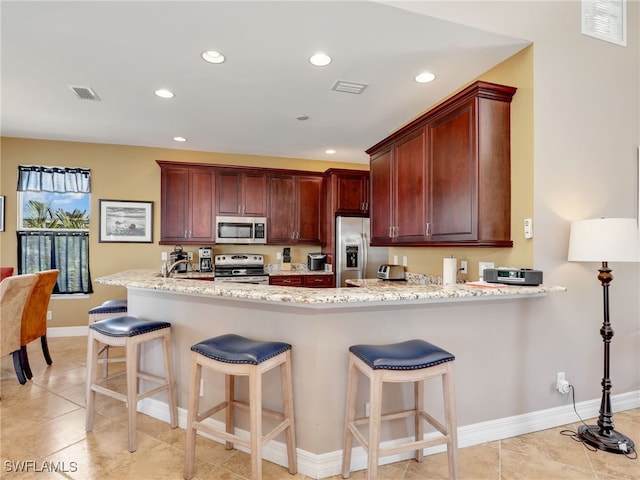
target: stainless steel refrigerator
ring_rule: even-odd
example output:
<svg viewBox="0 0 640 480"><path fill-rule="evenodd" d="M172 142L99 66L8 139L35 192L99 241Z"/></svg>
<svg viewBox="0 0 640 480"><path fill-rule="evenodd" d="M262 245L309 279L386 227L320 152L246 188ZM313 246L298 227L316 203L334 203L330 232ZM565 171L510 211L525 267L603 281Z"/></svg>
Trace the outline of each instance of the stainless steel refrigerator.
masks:
<svg viewBox="0 0 640 480"><path fill-rule="evenodd" d="M347 286L345 282L348 279L354 279L377 278L377 271L379 266L388 262L388 247L370 247L370 227L369 218L355 217L336 217L336 249L335 262L336 286L341 287Z"/></svg>

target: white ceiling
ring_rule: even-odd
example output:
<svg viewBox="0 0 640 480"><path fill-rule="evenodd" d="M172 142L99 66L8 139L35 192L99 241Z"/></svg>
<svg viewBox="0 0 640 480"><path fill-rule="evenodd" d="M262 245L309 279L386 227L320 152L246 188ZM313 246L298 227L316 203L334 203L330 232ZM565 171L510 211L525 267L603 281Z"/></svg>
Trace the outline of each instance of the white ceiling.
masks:
<svg viewBox="0 0 640 480"><path fill-rule="evenodd" d="M131 145L365 163L369 162L365 150L447 95L526 46L530 42L479 30L375 2L318 1L276 2L187 2L1 1L2 20L1 129L3 136ZM336 79L368 84L362 95L331 91ZM199 55L205 50L223 51L228 61L218 65L206 64ZM319 50L333 56L333 62L325 68L313 67L307 58ZM102 101L78 100L70 85L91 87ZM414 76L425 69L434 72L438 78L430 84L416 84ZM177 94L170 101L156 97L153 92L164 86ZM172 137L185 136L189 142L177 144ZM323 152L329 147L338 151L331 157ZM309 115L308 121L296 120L299 115Z"/></svg>

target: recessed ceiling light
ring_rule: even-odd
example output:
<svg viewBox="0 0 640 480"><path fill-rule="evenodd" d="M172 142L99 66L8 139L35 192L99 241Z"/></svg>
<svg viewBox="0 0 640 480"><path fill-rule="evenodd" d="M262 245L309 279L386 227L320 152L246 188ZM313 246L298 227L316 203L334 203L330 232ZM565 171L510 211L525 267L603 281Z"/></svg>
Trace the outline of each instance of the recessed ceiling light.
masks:
<svg viewBox="0 0 640 480"><path fill-rule="evenodd" d="M429 72L422 72L415 77L415 81L419 83L428 83L432 81L436 78L434 73Z"/></svg>
<svg viewBox="0 0 640 480"><path fill-rule="evenodd" d="M336 150L332 149L328 149L324 151L326 152L324 153L331 155L332 155L336 153Z"/></svg>
<svg viewBox="0 0 640 480"><path fill-rule="evenodd" d="M225 56L221 53L216 51L210 50L208 51L204 51L201 55L204 60L210 63L217 64L223 63L225 60Z"/></svg>
<svg viewBox="0 0 640 480"><path fill-rule="evenodd" d="M310 63L316 66L325 66L331 63L332 59L331 57L323 53L316 53L309 58Z"/></svg>
<svg viewBox="0 0 640 480"><path fill-rule="evenodd" d="M299 115L301 116L297 116L296 119L300 121L305 121L309 119L309 116L307 115Z"/></svg>
<svg viewBox="0 0 640 480"><path fill-rule="evenodd" d="M177 137L173 137L173 140L177 142L185 142L188 140L184 137L180 136L175 136Z"/></svg>
<svg viewBox="0 0 640 480"><path fill-rule="evenodd" d="M158 96L162 98L172 98L175 96L174 93L169 90L165 89L159 89L154 92L157 96Z"/></svg>

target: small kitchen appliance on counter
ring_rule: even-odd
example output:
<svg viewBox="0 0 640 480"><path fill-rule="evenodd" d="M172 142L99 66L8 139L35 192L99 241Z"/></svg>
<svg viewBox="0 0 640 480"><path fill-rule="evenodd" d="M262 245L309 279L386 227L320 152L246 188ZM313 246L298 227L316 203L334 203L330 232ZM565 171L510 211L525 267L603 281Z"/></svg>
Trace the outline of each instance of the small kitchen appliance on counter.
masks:
<svg viewBox="0 0 640 480"><path fill-rule="evenodd" d="M483 275L484 281L491 283L498 283L514 285L531 286L537 286L543 283L543 272L539 270L520 268L503 268L485 269Z"/></svg>
<svg viewBox="0 0 640 480"><path fill-rule="evenodd" d="M401 265L384 264L379 266L377 274L378 278L384 280L405 280L405 267Z"/></svg>
<svg viewBox="0 0 640 480"><path fill-rule="evenodd" d="M173 252L170 253L170 264L172 265L181 260L188 261L188 254L183 251L183 247L179 245L176 245ZM186 262L178 265L173 269L174 272L179 273L186 273L188 265Z"/></svg>
<svg viewBox="0 0 640 480"><path fill-rule="evenodd" d="M199 258L199 272L212 272L213 270L212 247L200 247L198 252Z"/></svg>
<svg viewBox="0 0 640 480"><path fill-rule="evenodd" d="M308 270L313 271L324 271L327 256L320 252L318 253L309 253L307 256L307 264Z"/></svg>
<svg viewBox="0 0 640 480"><path fill-rule="evenodd" d="M264 256L260 254L219 254L214 256L214 282L226 282L258 284L269 285L269 276L264 269Z"/></svg>

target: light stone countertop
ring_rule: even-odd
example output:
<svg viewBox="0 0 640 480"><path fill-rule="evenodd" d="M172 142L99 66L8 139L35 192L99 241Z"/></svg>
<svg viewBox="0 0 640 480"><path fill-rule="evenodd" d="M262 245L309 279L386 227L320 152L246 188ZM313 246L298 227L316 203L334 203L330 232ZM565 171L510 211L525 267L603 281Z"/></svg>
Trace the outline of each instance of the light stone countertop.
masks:
<svg viewBox="0 0 640 480"><path fill-rule="evenodd" d="M220 283L179 278L164 278L155 270L129 270L98 278L94 281L100 284L122 286L129 288L207 296L246 301L253 301L292 306L321 309L340 307L387 305L411 305L441 302L450 302L509 299L543 296L549 293L566 291L566 287L541 285L533 287L515 286L497 286L493 284L481 286L462 284L451 286L416 284L409 282L386 282L375 279L367 280L360 280L360 288L311 288L287 287L234 283Z"/></svg>

